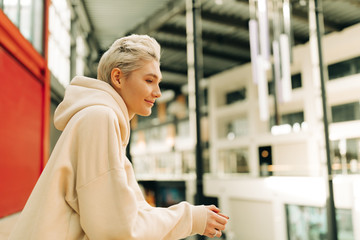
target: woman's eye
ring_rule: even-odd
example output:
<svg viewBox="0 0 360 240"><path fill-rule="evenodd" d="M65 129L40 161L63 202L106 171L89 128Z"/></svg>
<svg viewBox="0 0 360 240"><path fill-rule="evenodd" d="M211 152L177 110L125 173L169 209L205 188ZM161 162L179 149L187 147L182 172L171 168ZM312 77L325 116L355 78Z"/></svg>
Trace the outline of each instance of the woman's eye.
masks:
<svg viewBox="0 0 360 240"><path fill-rule="evenodd" d="M152 80L148 79L147 78L146 82L150 83L154 82Z"/></svg>

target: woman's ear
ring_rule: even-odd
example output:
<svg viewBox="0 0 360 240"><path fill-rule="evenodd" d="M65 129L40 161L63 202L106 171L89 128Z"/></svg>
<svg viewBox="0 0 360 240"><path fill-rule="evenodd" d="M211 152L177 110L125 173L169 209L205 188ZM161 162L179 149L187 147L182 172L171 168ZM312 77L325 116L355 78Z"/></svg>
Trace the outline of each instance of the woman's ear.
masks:
<svg viewBox="0 0 360 240"><path fill-rule="evenodd" d="M123 74L121 70L118 68L113 68L111 72L111 83L113 87L119 88L121 87L121 83Z"/></svg>

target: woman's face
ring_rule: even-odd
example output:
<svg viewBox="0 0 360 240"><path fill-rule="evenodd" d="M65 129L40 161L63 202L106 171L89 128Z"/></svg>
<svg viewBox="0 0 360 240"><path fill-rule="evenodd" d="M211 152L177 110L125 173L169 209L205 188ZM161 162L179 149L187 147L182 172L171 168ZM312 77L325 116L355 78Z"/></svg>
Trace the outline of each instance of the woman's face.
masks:
<svg viewBox="0 0 360 240"><path fill-rule="evenodd" d="M118 90L118 92L123 99L128 109L130 119L136 114L143 116L148 116L151 114L151 110L155 102L155 100L161 96L161 92L159 86L162 77L159 64L156 60L151 60L149 61L145 61L143 66L139 69L135 70L129 74L128 78L121 80L121 86Z"/></svg>

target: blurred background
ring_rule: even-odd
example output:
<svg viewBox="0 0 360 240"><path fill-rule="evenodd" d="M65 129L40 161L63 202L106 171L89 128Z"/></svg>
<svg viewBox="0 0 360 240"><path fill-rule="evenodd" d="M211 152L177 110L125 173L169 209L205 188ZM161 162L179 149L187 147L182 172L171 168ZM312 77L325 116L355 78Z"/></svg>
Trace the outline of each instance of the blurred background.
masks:
<svg viewBox="0 0 360 240"><path fill-rule="evenodd" d="M150 117L135 117L131 122L132 132L127 154L134 166L135 173L148 202L154 206L166 207L185 200L195 204L217 204L231 219L222 239L251 240L360 240L360 95L360 0L101 0L0 0L0 155L0 239L5 239L23 207L61 133L53 127L53 112L64 96L65 88L74 76L83 75L96 78L97 66L100 57L117 38L132 34L149 34L161 44L162 97L156 102Z"/></svg>

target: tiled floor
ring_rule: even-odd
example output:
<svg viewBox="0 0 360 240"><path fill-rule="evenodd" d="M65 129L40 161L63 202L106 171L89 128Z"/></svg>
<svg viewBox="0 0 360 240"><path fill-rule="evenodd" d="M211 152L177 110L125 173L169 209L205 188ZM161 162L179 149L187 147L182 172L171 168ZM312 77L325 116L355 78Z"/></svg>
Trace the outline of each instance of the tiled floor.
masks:
<svg viewBox="0 0 360 240"><path fill-rule="evenodd" d="M11 215L4 218L0 218L0 240L7 240L10 233L17 220L19 216L19 213L18 213Z"/></svg>

